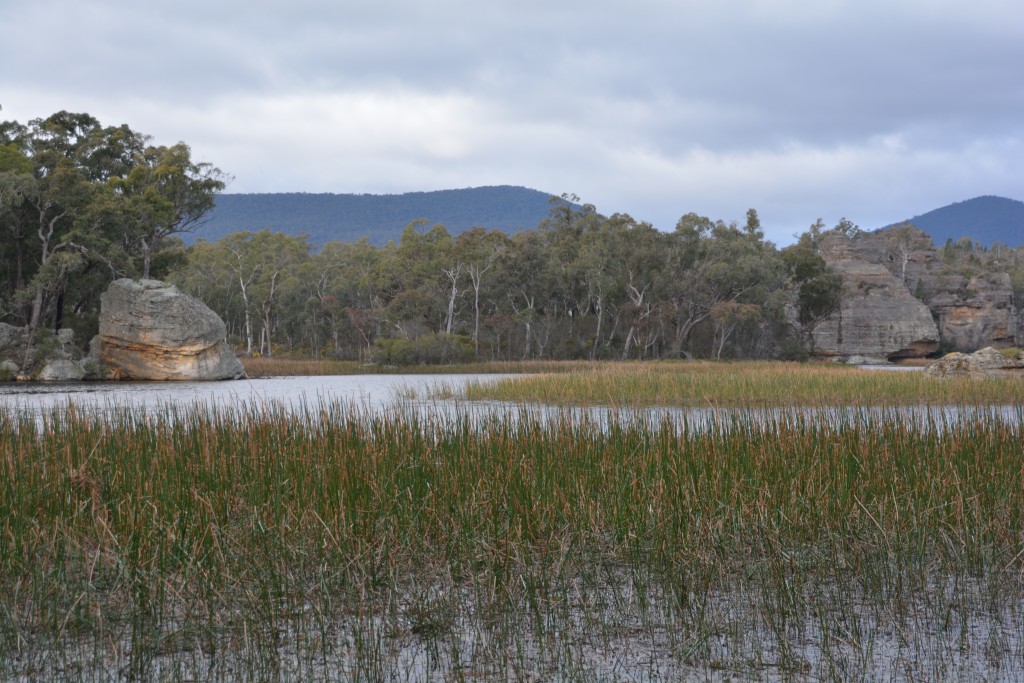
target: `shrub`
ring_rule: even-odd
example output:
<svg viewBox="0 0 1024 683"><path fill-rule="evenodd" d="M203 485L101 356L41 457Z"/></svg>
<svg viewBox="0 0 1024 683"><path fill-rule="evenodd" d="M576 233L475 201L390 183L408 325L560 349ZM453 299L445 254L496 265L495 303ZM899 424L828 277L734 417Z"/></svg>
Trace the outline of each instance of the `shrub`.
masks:
<svg viewBox="0 0 1024 683"><path fill-rule="evenodd" d="M471 339L465 336L442 333L435 333L422 336L412 340L398 338L377 340L370 354L371 361L378 364L399 366L406 365L463 363L474 361L474 351Z"/></svg>

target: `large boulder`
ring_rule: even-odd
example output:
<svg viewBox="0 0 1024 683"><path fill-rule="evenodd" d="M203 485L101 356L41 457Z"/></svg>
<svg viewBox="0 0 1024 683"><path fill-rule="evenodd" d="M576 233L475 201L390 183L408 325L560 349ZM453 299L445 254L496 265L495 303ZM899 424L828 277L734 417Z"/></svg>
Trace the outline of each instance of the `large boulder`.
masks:
<svg viewBox="0 0 1024 683"><path fill-rule="evenodd" d="M245 376L243 367L226 343L226 329L222 320L200 301L184 294L176 287L160 281L120 279L112 283L101 297L101 309L99 325L99 364L104 375L116 379L159 380L210 380L237 379Z"/></svg>
<svg viewBox="0 0 1024 683"><path fill-rule="evenodd" d="M951 353L929 364L924 370L924 374L935 377L955 377L959 376L978 377L998 376L1007 372L1019 372L1024 366L1024 362L1016 358L1008 357L1001 352L991 347L987 347L970 354L955 352Z"/></svg>
<svg viewBox="0 0 1024 683"><path fill-rule="evenodd" d="M72 360L62 359L55 359L47 362L40 371L38 375L38 379L44 381L54 381L58 382L79 381L84 378L85 373L80 363Z"/></svg>
<svg viewBox="0 0 1024 683"><path fill-rule="evenodd" d="M883 266L863 260L844 235L832 233L823 242L821 253L827 264L844 277L840 310L817 325L813 332L814 355L830 357L847 357L857 355L891 359L923 357L935 352L939 345L939 331L927 306L912 295L902 281Z"/></svg>

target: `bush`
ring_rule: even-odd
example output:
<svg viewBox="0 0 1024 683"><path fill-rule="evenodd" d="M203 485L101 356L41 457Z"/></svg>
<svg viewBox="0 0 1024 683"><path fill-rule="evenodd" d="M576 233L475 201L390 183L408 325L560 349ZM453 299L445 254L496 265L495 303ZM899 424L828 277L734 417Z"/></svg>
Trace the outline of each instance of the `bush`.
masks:
<svg viewBox="0 0 1024 683"><path fill-rule="evenodd" d="M441 333L423 335L415 340L395 339L377 339L370 354L371 361L378 364L399 366L406 365L466 363L475 359L472 340L466 336Z"/></svg>

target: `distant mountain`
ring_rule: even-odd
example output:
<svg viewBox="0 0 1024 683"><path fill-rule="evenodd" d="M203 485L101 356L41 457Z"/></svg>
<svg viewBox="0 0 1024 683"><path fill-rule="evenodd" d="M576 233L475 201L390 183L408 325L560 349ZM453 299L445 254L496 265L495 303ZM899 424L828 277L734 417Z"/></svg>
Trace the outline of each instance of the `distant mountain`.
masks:
<svg viewBox="0 0 1024 683"><path fill-rule="evenodd" d="M943 246L948 239L956 240L966 237L989 248L997 242L1012 247L1024 246L1024 202L996 196L982 196L946 206L909 219L911 223L928 233L937 247Z"/></svg>
<svg viewBox="0 0 1024 683"><path fill-rule="evenodd" d="M215 241L228 234L240 231L258 231L265 228L290 234L306 233L317 247L331 241L357 241L365 236L372 245L383 246L390 240L398 240L406 225L424 217L432 225L440 222L453 235L478 226L510 233L536 227L549 213L549 194L524 187L506 186L483 187L390 195L282 193L256 194L221 194L203 226L193 234L184 236L187 242L193 242L198 238Z"/></svg>

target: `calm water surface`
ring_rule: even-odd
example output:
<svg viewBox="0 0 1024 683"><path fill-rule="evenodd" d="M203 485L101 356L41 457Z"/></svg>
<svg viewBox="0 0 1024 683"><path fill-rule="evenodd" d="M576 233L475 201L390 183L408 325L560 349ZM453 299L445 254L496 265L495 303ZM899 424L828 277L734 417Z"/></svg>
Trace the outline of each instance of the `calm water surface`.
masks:
<svg viewBox="0 0 1024 683"><path fill-rule="evenodd" d="M39 416L71 404L88 411L106 412L126 406L152 413L164 408L198 404L215 408L278 409L299 410L327 403L341 403L352 407L365 416L397 411L444 419L464 414L476 418L529 416L550 419L586 420L601 425L636 421L651 422L671 421L683 429L735 423L768 425L793 418L837 424L858 421L871 422L896 415L914 425L943 424L962 419L1024 422L1024 405L978 406L876 406L846 407L808 406L803 408L623 407L556 407L533 404L524 405L492 401L472 402L435 398L438 389L446 389L445 395L457 395L468 381L495 381L512 375L486 374L416 374L279 377L217 382L124 382L16 383L0 384L0 409Z"/></svg>
<svg viewBox="0 0 1024 683"><path fill-rule="evenodd" d="M374 413L411 402L408 397L425 396L430 389L439 385L460 387L470 380L483 381L505 377L501 375L462 374L440 375L363 375L280 377L214 382L136 382L10 383L0 385L0 407L37 414L70 404L89 409L107 409L120 406L149 409L198 403L219 407L271 404L295 408L326 402L344 401Z"/></svg>

